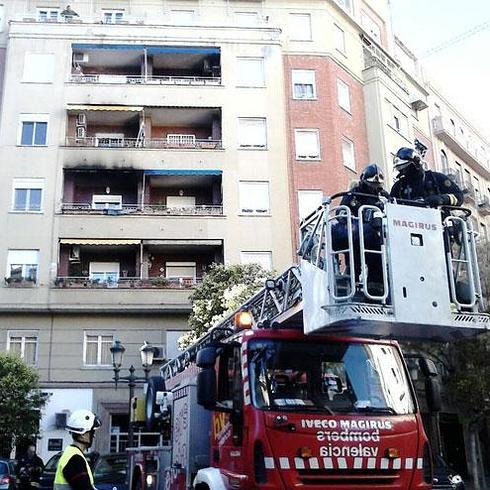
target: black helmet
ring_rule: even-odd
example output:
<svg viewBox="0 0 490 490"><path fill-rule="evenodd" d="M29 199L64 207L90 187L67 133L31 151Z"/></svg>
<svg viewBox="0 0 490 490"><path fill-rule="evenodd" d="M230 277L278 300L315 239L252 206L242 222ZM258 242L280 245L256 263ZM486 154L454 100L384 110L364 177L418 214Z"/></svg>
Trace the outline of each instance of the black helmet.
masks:
<svg viewBox="0 0 490 490"><path fill-rule="evenodd" d="M395 171L399 172L399 174L405 174L411 166L418 168L422 168L422 159L420 155L416 150L412 148L402 147L397 152L393 160L393 167Z"/></svg>
<svg viewBox="0 0 490 490"><path fill-rule="evenodd" d="M384 176L382 171L380 167L376 164L373 163L366 166L362 172L360 176L360 182L373 190L382 189L384 182Z"/></svg>

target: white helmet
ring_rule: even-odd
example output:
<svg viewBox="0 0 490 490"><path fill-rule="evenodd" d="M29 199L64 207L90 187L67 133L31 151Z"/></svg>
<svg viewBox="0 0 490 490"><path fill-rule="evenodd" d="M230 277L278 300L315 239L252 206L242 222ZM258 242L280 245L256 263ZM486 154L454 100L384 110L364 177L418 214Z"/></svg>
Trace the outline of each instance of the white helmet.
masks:
<svg viewBox="0 0 490 490"><path fill-rule="evenodd" d="M98 429L101 425L100 419L92 412L89 410L84 409L80 409L73 412L70 416L67 421L66 428L67 431L74 434L84 434L87 432Z"/></svg>

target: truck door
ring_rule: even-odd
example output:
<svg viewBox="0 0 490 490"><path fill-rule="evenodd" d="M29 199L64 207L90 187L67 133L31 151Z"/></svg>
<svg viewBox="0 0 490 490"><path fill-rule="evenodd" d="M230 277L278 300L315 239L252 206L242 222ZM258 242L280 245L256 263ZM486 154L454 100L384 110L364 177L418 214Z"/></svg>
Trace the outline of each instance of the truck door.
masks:
<svg viewBox="0 0 490 490"><path fill-rule="evenodd" d="M240 348L237 344L224 348L217 360L217 401L212 423L213 434L212 443L212 464L234 473L239 473L244 466L243 459L245 455L242 450L243 440L243 393L240 354Z"/></svg>

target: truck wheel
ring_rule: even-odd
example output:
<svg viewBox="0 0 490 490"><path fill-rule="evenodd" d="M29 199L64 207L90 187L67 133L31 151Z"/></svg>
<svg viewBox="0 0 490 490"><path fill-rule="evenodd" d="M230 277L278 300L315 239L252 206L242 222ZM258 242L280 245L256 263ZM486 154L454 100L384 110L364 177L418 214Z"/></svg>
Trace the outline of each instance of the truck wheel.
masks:
<svg viewBox="0 0 490 490"><path fill-rule="evenodd" d="M149 378L147 388L145 406L145 417L146 427L148 431L154 431L157 427L157 419L155 416L156 413L160 413L159 407L156 403L156 395L157 391L163 391L165 390L163 377L158 376L153 377Z"/></svg>

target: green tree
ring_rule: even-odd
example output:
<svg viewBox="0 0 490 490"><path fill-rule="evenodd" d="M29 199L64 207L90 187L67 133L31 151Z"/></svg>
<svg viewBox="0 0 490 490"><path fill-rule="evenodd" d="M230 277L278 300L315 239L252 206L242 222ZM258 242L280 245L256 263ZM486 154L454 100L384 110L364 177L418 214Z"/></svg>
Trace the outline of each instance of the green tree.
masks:
<svg viewBox="0 0 490 490"><path fill-rule="evenodd" d="M240 304L263 286L265 280L271 273L257 264L233 265L212 264L204 276L203 281L195 290L190 298L192 305L192 312L189 318L190 331L182 336L179 340L179 348L184 349L233 311L238 308Z"/></svg>
<svg viewBox="0 0 490 490"><path fill-rule="evenodd" d="M39 388L39 377L37 371L28 365L17 356L7 353L0 353L0 456L8 457L16 442L36 437L39 432L39 423L41 415L41 409L47 401L47 394L41 392Z"/></svg>

